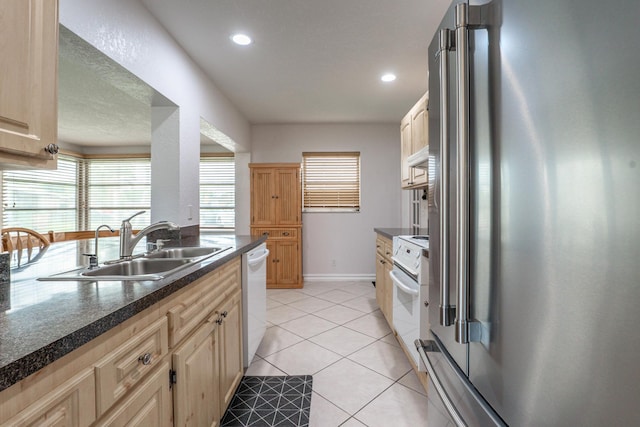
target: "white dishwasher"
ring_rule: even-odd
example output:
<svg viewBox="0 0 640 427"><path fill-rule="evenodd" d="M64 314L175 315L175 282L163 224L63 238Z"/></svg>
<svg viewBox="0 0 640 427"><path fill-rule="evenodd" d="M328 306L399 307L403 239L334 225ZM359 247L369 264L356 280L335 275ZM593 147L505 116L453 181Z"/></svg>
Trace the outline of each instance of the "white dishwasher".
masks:
<svg viewBox="0 0 640 427"><path fill-rule="evenodd" d="M242 255L242 284L243 306L243 359L245 368L249 366L264 335L266 330L266 260L270 252L266 247L266 243L263 243L252 250Z"/></svg>

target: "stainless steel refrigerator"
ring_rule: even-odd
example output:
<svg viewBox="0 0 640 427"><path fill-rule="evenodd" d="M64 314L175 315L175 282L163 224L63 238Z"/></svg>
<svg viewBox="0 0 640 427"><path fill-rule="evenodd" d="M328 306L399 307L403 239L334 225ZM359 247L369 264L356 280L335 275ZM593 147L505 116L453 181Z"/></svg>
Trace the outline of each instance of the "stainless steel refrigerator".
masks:
<svg viewBox="0 0 640 427"><path fill-rule="evenodd" d="M429 48L429 151L430 309L431 337L418 348L431 376L431 390L437 391L456 425L565 426L640 426L640 1L496 0L489 2L468 1L450 8Z"/></svg>

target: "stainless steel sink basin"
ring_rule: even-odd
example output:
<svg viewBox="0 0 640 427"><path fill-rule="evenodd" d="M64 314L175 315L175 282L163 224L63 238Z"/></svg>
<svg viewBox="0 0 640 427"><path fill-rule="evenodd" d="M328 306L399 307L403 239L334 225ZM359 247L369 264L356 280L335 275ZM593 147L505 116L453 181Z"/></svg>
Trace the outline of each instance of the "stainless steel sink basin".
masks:
<svg viewBox="0 0 640 427"><path fill-rule="evenodd" d="M224 248L216 247L182 247L180 248L172 248L162 249L156 252L147 255L146 258L154 259L157 258L196 258L211 255L222 250Z"/></svg>
<svg viewBox="0 0 640 427"><path fill-rule="evenodd" d="M72 281L125 280L137 281L148 280L160 280L198 262L202 261L228 249L219 247L183 247L181 248L168 248L128 261L117 261L92 270L84 269L79 269L46 277L37 278L42 281Z"/></svg>
<svg viewBox="0 0 640 427"><path fill-rule="evenodd" d="M188 259L155 259L141 258L133 260L121 262L86 271L81 275L90 277L101 276L121 276L125 277L151 275L157 275L161 273L167 273L193 262Z"/></svg>

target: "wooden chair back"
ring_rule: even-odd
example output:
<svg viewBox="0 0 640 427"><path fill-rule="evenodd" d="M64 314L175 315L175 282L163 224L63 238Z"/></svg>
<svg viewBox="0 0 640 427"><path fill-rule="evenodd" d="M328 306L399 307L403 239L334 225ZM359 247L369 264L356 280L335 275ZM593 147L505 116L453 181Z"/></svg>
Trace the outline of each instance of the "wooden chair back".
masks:
<svg viewBox="0 0 640 427"><path fill-rule="evenodd" d="M27 263L35 259L33 252L37 248L39 253L41 252L50 245L49 240L41 234L33 230L19 227L10 227L1 230L3 251L9 252L12 257L15 250L19 266L21 264L23 252L26 250L27 256Z"/></svg>
<svg viewBox="0 0 640 427"><path fill-rule="evenodd" d="M49 231L48 234L49 240L51 243L71 240L76 240L91 239L95 238L95 231L89 230L83 230L81 231L77 231L59 232ZM99 231L99 237L108 237L119 236L119 231L117 228L114 233L104 229Z"/></svg>

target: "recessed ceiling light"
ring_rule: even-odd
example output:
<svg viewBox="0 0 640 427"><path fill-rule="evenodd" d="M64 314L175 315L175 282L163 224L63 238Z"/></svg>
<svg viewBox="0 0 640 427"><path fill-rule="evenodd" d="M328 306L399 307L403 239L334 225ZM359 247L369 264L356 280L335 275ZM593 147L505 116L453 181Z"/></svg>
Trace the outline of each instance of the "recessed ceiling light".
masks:
<svg viewBox="0 0 640 427"><path fill-rule="evenodd" d="M251 44L252 40L248 35L240 33L236 34L231 37L232 41L239 45L247 45Z"/></svg>
<svg viewBox="0 0 640 427"><path fill-rule="evenodd" d="M392 73L387 73L381 76L381 81L386 82L391 82L395 80L396 80L396 75Z"/></svg>

